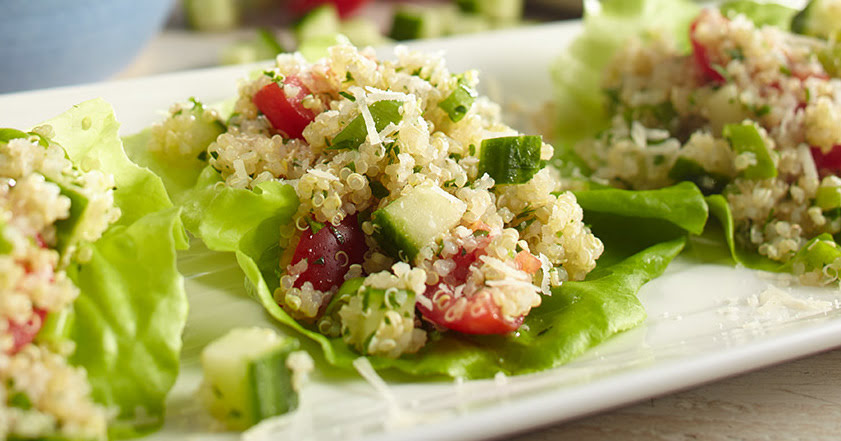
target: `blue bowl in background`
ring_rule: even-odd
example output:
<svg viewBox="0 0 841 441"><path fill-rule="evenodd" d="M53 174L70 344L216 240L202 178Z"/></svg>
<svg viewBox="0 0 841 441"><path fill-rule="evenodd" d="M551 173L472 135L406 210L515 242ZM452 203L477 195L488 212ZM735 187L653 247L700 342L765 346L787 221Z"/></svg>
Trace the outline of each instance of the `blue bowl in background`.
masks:
<svg viewBox="0 0 841 441"><path fill-rule="evenodd" d="M105 79L126 67L153 36L161 29L173 5L173 0L0 0L0 93L90 82Z"/></svg>

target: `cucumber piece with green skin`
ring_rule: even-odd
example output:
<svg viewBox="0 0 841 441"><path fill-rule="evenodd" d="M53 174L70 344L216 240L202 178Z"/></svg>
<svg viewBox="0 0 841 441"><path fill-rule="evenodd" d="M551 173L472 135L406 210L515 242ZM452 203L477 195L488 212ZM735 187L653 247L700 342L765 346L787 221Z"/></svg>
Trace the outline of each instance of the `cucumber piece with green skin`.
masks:
<svg viewBox="0 0 841 441"><path fill-rule="evenodd" d="M336 7L332 4L326 3L311 10L295 25L295 34L300 46L304 42L312 38L317 37L333 36L339 33L340 29L340 18Z"/></svg>
<svg viewBox="0 0 841 441"><path fill-rule="evenodd" d="M443 7L432 7L430 6L422 7L414 5L405 5L398 8L394 14L390 31L389 37L397 41L433 38L444 36L448 33L450 15L452 11Z"/></svg>
<svg viewBox="0 0 841 441"><path fill-rule="evenodd" d="M688 181L696 184L704 195L719 194L722 192L729 182L729 178L723 175L713 173L706 171L697 161L683 157L678 157L668 174L669 178L677 182L684 181Z"/></svg>
<svg viewBox="0 0 841 441"><path fill-rule="evenodd" d="M826 266L834 262L841 257L841 248L828 233L824 233L807 242L792 258L788 265L792 266L803 265L804 272L820 271Z"/></svg>
<svg viewBox="0 0 841 441"><path fill-rule="evenodd" d="M433 244L442 235L457 225L466 210L466 203L438 187L432 186L419 186L410 190L384 207L377 210L372 214L371 221L375 227L373 236L379 245L392 257L402 260L412 262L423 247Z"/></svg>
<svg viewBox="0 0 841 441"><path fill-rule="evenodd" d="M795 33L830 40L837 40L841 31L841 9L830 0L811 0L805 7L792 18L791 25L791 31Z"/></svg>
<svg viewBox="0 0 841 441"><path fill-rule="evenodd" d="M385 44L391 41L383 35L374 21L363 17L355 17L341 22L339 32L344 35L357 47L374 46Z"/></svg>
<svg viewBox="0 0 841 441"><path fill-rule="evenodd" d="M307 61L315 62L328 55L328 49L333 46L346 44L350 41L343 35L337 33L335 34L313 36L305 40L300 41L297 50Z"/></svg>
<svg viewBox="0 0 841 441"><path fill-rule="evenodd" d="M50 344L60 344L65 341L69 340L72 327L75 317L75 311L71 305L59 311L54 311L47 314L45 319L43 325L36 336L35 341L39 343Z"/></svg>
<svg viewBox="0 0 841 441"><path fill-rule="evenodd" d="M203 350L200 357L204 376L201 395L211 414L230 429L243 430L266 418L288 412L297 408L298 396L292 385L292 372L286 365L286 358L300 346L298 340L290 337L282 337L272 330L263 328L238 328L230 331L225 335L207 345Z"/></svg>
<svg viewBox="0 0 841 441"><path fill-rule="evenodd" d="M841 208L841 187L831 186L822 186L818 188L816 195L815 203L824 213L835 209Z"/></svg>
<svg viewBox="0 0 841 441"><path fill-rule="evenodd" d="M240 11L237 0L184 0L184 8L188 22L192 28L201 31L220 31L231 30L238 26L240 17Z"/></svg>
<svg viewBox="0 0 841 441"><path fill-rule="evenodd" d="M217 119L209 119L205 117L205 109L203 104L192 96L189 100L193 105L190 109L180 109L174 116L188 112L192 118L187 133L182 133L181 139L189 140L192 145L190 151L200 151L199 156L200 160L207 160L206 148L213 142L223 133L227 130L226 125L221 121Z"/></svg>
<svg viewBox="0 0 841 441"><path fill-rule="evenodd" d="M798 10L783 5L772 3L761 3L751 0L734 0L723 3L719 8L721 12L725 17L732 18L739 14L743 15L754 23L756 27L769 26L773 26L785 30L789 29L793 18L797 14Z"/></svg>
<svg viewBox="0 0 841 441"><path fill-rule="evenodd" d="M472 89L462 81L459 81L457 87L443 100L437 105L448 114L450 120L454 122L460 121L470 109L477 96L476 91Z"/></svg>
<svg viewBox="0 0 841 441"><path fill-rule="evenodd" d="M387 290L368 287L363 284L364 278L347 280L339 291L345 295L339 295L335 300L334 308L338 308L338 315L340 319L342 339L362 354L397 357L411 346L414 332L415 304L415 293L409 290L392 288Z"/></svg>
<svg viewBox="0 0 841 441"><path fill-rule="evenodd" d="M328 149L356 149L366 140L368 133L368 129L363 116L361 114L356 117L340 132L336 135L330 143ZM399 111L402 105L402 101L390 100L381 100L368 105L375 127L378 132L382 130L391 123L396 124L403 118Z"/></svg>
<svg viewBox="0 0 841 441"><path fill-rule="evenodd" d="M348 303L350 299L362 285L364 278L360 277L347 280L342 284L337 292L333 295L317 325L320 332L329 337L341 337L341 320L339 313L342 307Z"/></svg>
<svg viewBox="0 0 841 441"><path fill-rule="evenodd" d="M80 228L84 223L87 208L89 204L89 199L82 191L82 190L74 185L63 184L58 182L54 182L59 188L62 195L70 199L71 202L68 217L60 220L55 223L56 233L56 250L62 256L81 241L80 234Z"/></svg>
<svg viewBox="0 0 841 441"><path fill-rule="evenodd" d="M478 170L479 177L486 173L494 180L496 185L515 184L521 184L527 182L541 169L545 166L545 162L540 159L542 140L540 136L528 136L524 135L484 139L481 144L480 157Z"/></svg>
<svg viewBox="0 0 841 441"><path fill-rule="evenodd" d="M728 124L723 127L723 135L730 143L731 147L737 154L750 153L754 155L756 162L740 172L741 176L748 179L765 179L777 177L778 171L771 157L770 152L758 130L757 126L753 123L746 123L742 124Z"/></svg>
<svg viewBox="0 0 841 441"><path fill-rule="evenodd" d="M522 19L523 9L523 0L457 0L456 3L460 11L471 14L478 14L490 20L504 22L514 22Z"/></svg>
<svg viewBox="0 0 841 441"><path fill-rule="evenodd" d="M8 240L5 236L5 232L6 224L5 220L0 219L0 255L4 255L9 254L13 251L13 243Z"/></svg>
<svg viewBox="0 0 841 441"><path fill-rule="evenodd" d="M831 42L825 47L817 50L817 56L819 61L828 74L833 77L841 76L841 45L837 42Z"/></svg>

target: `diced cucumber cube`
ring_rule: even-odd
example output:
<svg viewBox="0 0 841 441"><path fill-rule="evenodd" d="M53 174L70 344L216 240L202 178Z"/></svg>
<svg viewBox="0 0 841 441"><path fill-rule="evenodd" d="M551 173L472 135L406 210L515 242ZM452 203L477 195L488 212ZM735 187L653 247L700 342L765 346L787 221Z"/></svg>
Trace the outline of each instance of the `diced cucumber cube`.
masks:
<svg viewBox="0 0 841 441"><path fill-rule="evenodd" d="M229 46L224 49L220 58L220 62L227 65L249 63L265 60L272 59L285 50L278 40L274 33L268 29L260 28L254 38L244 41L237 42Z"/></svg>
<svg viewBox="0 0 841 441"><path fill-rule="evenodd" d="M369 131L363 116L361 114L356 117L340 132L334 137L330 144L329 149L357 149L362 143L366 141ZM402 101L388 100L381 100L368 105L368 109L370 112L377 132L381 131L391 123L396 124L403 118L399 111L402 105Z"/></svg>
<svg viewBox="0 0 841 441"><path fill-rule="evenodd" d="M839 34L841 34L841 16L838 15L841 11L835 4L835 0L811 0L805 7L792 18L791 25L792 32L829 40L838 40Z"/></svg>
<svg viewBox="0 0 841 441"><path fill-rule="evenodd" d="M481 142L480 158L478 170L479 177L486 173L494 180L496 185L513 184L521 184L529 181L545 164L540 158L542 146L541 136L511 136L486 139Z"/></svg>
<svg viewBox="0 0 841 441"><path fill-rule="evenodd" d="M318 329L321 333L330 337L341 337L341 320L339 313L342 307L348 303L350 299L362 285L364 278L359 277L347 280L341 285L339 289L333 296L327 306L323 315L318 321Z"/></svg>
<svg viewBox="0 0 841 441"><path fill-rule="evenodd" d="M80 242L80 227L85 223L86 212L89 202L88 197L81 192L83 191L74 185L69 185L56 182L62 195L68 197L71 203L68 217L60 220L55 223L56 231L56 249L62 256Z"/></svg>
<svg viewBox="0 0 841 441"><path fill-rule="evenodd" d="M13 244L5 235L6 221L0 218L0 255L10 254L13 250Z"/></svg>
<svg viewBox="0 0 841 441"><path fill-rule="evenodd" d="M414 325L415 311L415 293L408 290L393 288L387 290L371 288L362 284L363 278L348 280L340 289L339 294L330 304L338 311L342 339L362 354L396 357L405 352L414 350L416 341Z"/></svg>
<svg viewBox="0 0 841 441"><path fill-rule="evenodd" d="M328 49L333 46L349 43L349 41L344 35L338 34L332 34L330 35L315 36L299 42L297 50L307 61L315 62L328 55Z"/></svg>
<svg viewBox="0 0 841 441"><path fill-rule="evenodd" d="M239 24L240 12L237 0L184 0L184 6L187 18L191 27L200 31L211 31L215 32L233 29Z"/></svg>
<svg viewBox="0 0 841 441"><path fill-rule="evenodd" d="M243 430L266 418L288 412L296 408L298 401L297 393L292 386L292 372L286 365L286 360L290 353L298 349L299 343L295 338L281 336L271 329L261 328L238 328L232 330L222 337L212 342L203 349L200 359L204 375L201 392L205 404L212 415L231 429Z"/></svg>
<svg viewBox="0 0 841 441"><path fill-rule="evenodd" d="M447 33L448 23L448 17L446 14L453 12L447 8L421 7L413 5L405 5L400 7L395 11L390 32L389 37L398 41L441 37Z"/></svg>
<svg viewBox="0 0 841 441"><path fill-rule="evenodd" d="M382 248L396 259L412 262L423 247L433 244L441 236L457 225L466 210L466 203L438 187L432 186L420 186L414 188L372 214L372 222L374 226L374 237Z"/></svg>
<svg viewBox="0 0 841 441"><path fill-rule="evenodd" d="M382 34L374 21L363 17L356 17L343 21L340 25L340 33L344 35L357 47L372 46L376 46L388 43L390 40Z"/></svg>
<svg viewBox="0 0 841 441"><path fill-rule="evenodd" d="M836 209L841 208L841 187L833 186L822 186L818 188L816 195L815 204L824 212L830 211Z"/></svg>
<svg viewBox="0 0 841 441"><path fill-rule="evenodd" d="M75 317L75 311L71 305L59 311L54 311L47 314L42 327L34 339L39 343L52 344L60 344L70 338L70 334Z"/></svg>
<svg viewBox="0 0 841 441"><path fill-rule="evenodd" d="M332 37L339 33L340 29L340 20L338 12L336 8L333 4L327 3L309 11L298 23L295 27L295 35L300 45L311 38L320 37Z"/></svg>
<svg viewBox="0 0 841 441"><path fill-rule="evenodd" d="M742 124L728 124L723 127L723 135L730 143L732 150L738 154L748 153L754 156L756 162L741 171L741 176L748 179L763 179L772 178L777 176L777 170L769 151L755 124L751 122Z"/></svg>
<svg viewBox="0 0 841 441"><path fill-rule="evenodd" d="M457 0L456 3L461 12L473 14L478 14L486 18L494 21L509 22L518 21L522 18L523 6L523 0Z"/></svg>
<svg viewBox="0 0 841 441"><path fill-rule="evenodd" d="M824 233L812 239L803 246L795 255L789 263L796 269L798 265L803 265L802 269L806 272L821 271L826 266L834 262L841 257L841 248L828 233Z"/></svg>
<svg viewBox="0 0 841 441"><path fill-rule="evenodd" d="M751 0L734 0L723 3L719 8L722 14L728 18L732 18L739 14L742 14L754 23L756 27L769 26L773 26L782 29L789 29L793 16L799 11L784 5L772 3L762 3Z"/></svg>

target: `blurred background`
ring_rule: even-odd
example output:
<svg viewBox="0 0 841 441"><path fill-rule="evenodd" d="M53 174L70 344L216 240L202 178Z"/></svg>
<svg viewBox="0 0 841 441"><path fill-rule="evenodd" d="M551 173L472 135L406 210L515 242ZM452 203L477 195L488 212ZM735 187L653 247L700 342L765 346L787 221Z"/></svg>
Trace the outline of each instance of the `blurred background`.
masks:
<svg viewBox="0 0 841 441"><path fill-rule="evenodd" d="M488 31L580 17L583 0L443 0L421 1L349 0L147 0L141 3L129 0L3 0L0 4L0 78L0 93L28 90L222 65L244 63L270 59L278 53L297 50L310 59L316 59L325 53L327 47L346 40L358 46L375 46L397 41L434 38Z"/></svg>

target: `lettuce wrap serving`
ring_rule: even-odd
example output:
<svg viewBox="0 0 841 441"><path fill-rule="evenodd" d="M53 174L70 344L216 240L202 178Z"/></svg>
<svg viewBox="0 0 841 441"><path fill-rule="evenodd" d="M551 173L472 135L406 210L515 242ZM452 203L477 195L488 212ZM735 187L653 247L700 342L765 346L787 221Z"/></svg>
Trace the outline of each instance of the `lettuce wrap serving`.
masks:
<svg viewBox="0 0 841 441"><path fill-rule="evenodd" d="M690 181L704 193L714 220L708 227L706 238L715 237L734 262L756 269L792 273L802 284L823 285L836 282L841 264L841 251L833 237L841 231L841 161L841 124L838 105L841 89L834 38L839 28L831 19L841 13L841 2L815 0L800 12L781 5L746 1L726 2L717 8L703 9L689 1L640 0L636 1L605 1L588 9L583 33L557 62L554 69L559 114L558 137L562 152L556 158L565 169L577 169L593 183L632 190L650 190ZM716 256L712 246L692 246L701 258Z"/></svg>
<svg viewBox="0 0 841 441"><path fill-rule="evenodd" d="M182 331L186 322L187 305L182 279L176 268L176 248L187 246L178 208L173 207L158 176L132 163L124 153L111 105L92 99L27 132L14 129L0 129L0 327L0 438L17 440L44 439L90 440L132 437L152 432L163 424L164 400L178 373Z"/></svg>
<svg viewBox="0 0 841 441"><path fill-rule="evenodd" d="M196 101L174 105L167 120L125 141L131 158L161 175L173 200L182 207L185 226L212 250L234 253L246 276L247 289L274 318L320 344L327 362L346 369L363 353L376 368L394 368L413 375L475 378L531 372L558 366L615 334L642 323L646 314L636 295L642 285L660 274L685 245L688 232L700 234L708 211L700 191L690 183L644 193L612 189L571 192L548 162L554 150L537 136L522 135L502 122L498 106L476 92L478 72L450 73L441 57L398 49L394 61L379 60L371 53L345 45L331 48L326 58L310 64L298 55L280 55L276 67L259 72L242 84L232 112L221 113Z"/></svg>

